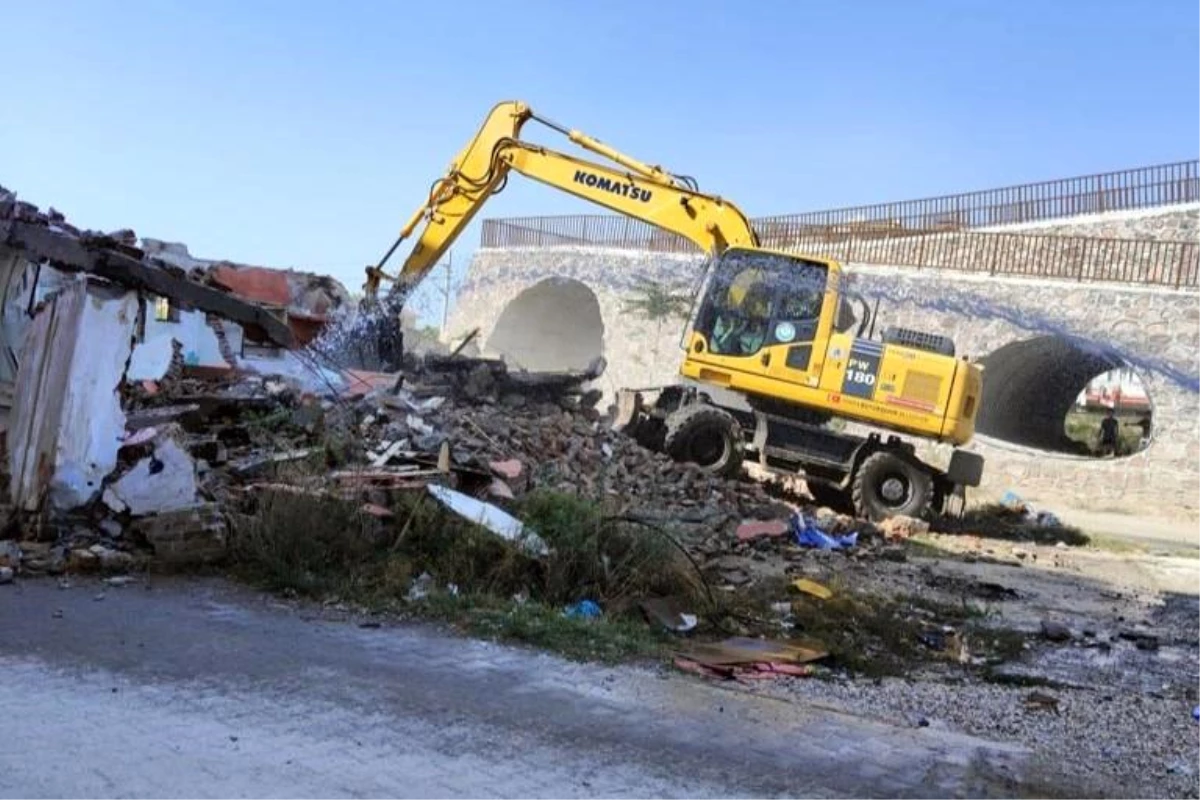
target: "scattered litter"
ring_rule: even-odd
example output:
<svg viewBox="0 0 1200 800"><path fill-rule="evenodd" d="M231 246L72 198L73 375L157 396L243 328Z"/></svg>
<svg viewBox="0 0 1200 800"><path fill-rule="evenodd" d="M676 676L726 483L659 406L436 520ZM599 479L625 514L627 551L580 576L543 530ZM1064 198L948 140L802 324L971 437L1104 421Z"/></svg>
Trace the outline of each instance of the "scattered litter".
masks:
<svg viewBox="0 0 1200 800"><path fill-rule="evenodd" d="M565 608L563 614L569 618L581 618L590 619L602 617L602 611L599 605L591 600L583 600Z"/></svg>
<svg viewBox="0 0 1200 800"><path fill-rule="evenodd" d="M726 679L751 680L779 677L805 677L813 674L813 668L807 664L825 657L829 654L822 646L815 643L770 641L741 637L735 637L714 643L696 643L674 657L674 664L679 669L706 677Z"/></svg>
<svg viewBox="0 0 1200 800"><path fill-rule="evenodd" d="M698 624L698 617L685 611L681 601L676 598L651 598L640 601L639 606L649 621L655 622L668 630L679 632L686 632L694 629Z"/></svg>
<svg viewBox="0 0 1200 800"><path fill-rule="evenodd" d="M792 518L790 528L795 542L802 547L810 547L820 549L846 549L855 547L857 543L857 531L839 536L832 536L822 531L815 522L807 517L801 512L797 512Z"/></svg>
<svg viewBox="0 0 1200 800"><path fill-rule="evenodd" d="M14 580L14 571L11 567L5 566L0 568L0 585L12 583Z"/></svg>
<svg viewBox="0 0 1200 800"><path fill-rule="evenodd" d="M1061 527L1061 522L1057 516L1051 512L1037 509L1011 490L1007 490L1000 500L1000 505L1023 516L1026 521L1040 527L1047 528L1054 528Z"/></svg>
<svg viewBox="0 0 1200 800"><path fill-rule="evenodd" d="M752 520L744 522L738 527L736 535L739 541L748 541L762 537L777 537L786 535L789 530L789 523L784 520L776 520L764 521Z"/></svg>
<svg viewBox="0 0 1200 800"><path fill-rule="evenodd" d="M799 578L793 581L792 586L801 592L818 598L824 600L829 599L833 597L833 592L827 587L817 582L804 578Z"/></svg>
<svg viewBox="0 0 1200 800"><path fill-rule="evenodd" d="M130 583L134 580L132 577L125 575L115 576L105 578L103 582L109 586L116 587L124 586Z"/></svg>
<svg viewBox="0 0 1200 800"><path fill-rule="evenodd" d="M426 598L430 593L434 587L434 579L429 573L424 572L412 581L407 596L408 600L413 601L417 601Z"/></svg>
<svg viewBox="0 0 1200 800"><path fill-rule="evenodd" d="M999 500L1000 504L1008 509L1020 512L1024 511L1026 507L1025 501L1012 490L1006 490Z"/></svg>
<svg viewBox="0 0 1200 800"><path fill-rule="evenodd" d="M693 643L684 653L687 657L701 663L713 665L731 665L764 662L793 663L806 663L824 658L829 654L822 644L809 641L786 641L759 639L747 637L732 637L719 642Z"/></svg>

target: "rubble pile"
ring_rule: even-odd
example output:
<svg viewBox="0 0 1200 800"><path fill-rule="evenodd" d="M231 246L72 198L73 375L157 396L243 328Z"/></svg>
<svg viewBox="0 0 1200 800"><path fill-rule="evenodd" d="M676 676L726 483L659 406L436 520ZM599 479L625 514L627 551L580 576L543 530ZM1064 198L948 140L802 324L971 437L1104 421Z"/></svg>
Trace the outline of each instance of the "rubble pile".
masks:
<svg viewBox="0 0 1200 800"><path fill-rule="evenodd" d="M603 501L612 514L694 527L701 535L728 538L742 517L777 518L790 510L769 497L760 483L705 476L695 467L646 450L611 428L607 415L597 408L601 393L584 387L604 370L602 360L583 372L549 373L510 372L502 361L433 355L411 361L405 374L367 376L347 389L337 384L320 394L290 377L249 374L197 377L177 362L160 380L126 383L120 393L125 425L116 465L91 502L38 528L15 566L26 572L123 571L151 557L161 565L216 562L226 553L229 516L253 511L252 497L263 492L296 491L351 500L383 516L398 494L439 484L500 505L537 488L569 492Z"/></svg>
<svg viewBox="0 0 1200 800"><path fill-rule="evenodd" d="M666 456L648 451L610 427L607 416L596 408L601 392L581 389L584 382L597 376L598 367L581 373L510 373L499 360L430 358L411 385L396 394L378 393L361 401L368 408L361 431L378 454L392 448L433 453L444 443L449 445L453 465L487 469L491 465L512 463L512 474L498 476L506 485L497 491L520 493L535 487L565 491L616 502L622 511L660 513L687 520L705 519L728 513L751 515L779 509L758 483L705 476L695 466L676 463Z"/></svg>

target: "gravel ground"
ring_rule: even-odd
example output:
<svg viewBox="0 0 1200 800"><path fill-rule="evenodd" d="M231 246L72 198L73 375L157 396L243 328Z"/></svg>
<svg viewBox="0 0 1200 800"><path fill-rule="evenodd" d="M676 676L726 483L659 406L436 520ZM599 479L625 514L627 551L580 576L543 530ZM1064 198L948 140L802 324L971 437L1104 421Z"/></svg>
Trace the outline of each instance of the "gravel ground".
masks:
<svg viewBox="0 0 1200 800"><path fill-rule="evenodd" d="M1192 718L1192 703L1184 697L1160 698L1144 694L1106 694L1098 691L1062 689L1046 690L975 683L948 685L944 682L886 679L881 682L805 680L790 681L762 689L772 694L786 694L814 703L830 705L873 716L895 724L941 728L1029 746L1044 762L1056 765L1072 783L1078 781L1090 796L1125 797L1200 797L1198 757L1200 750L1200 726ZM1026 708L1025 700L1034 691L1057 697L1060 711Z"/></svg>

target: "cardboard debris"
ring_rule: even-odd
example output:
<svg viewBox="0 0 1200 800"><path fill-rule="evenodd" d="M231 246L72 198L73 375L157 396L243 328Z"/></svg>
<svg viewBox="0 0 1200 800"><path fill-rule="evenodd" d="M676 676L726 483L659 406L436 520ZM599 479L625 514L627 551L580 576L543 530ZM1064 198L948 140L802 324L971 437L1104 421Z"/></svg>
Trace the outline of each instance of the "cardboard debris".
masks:
<svg viewBox="0 0 1200 800"><path fill-rule="evenodd" d="M762 662L801 664L819 660L828 656L828 651L820 643L809 641L786 641L759 639L744 637L733 637L719 642L691 644L681 655L707 666L724 666L741 665Z"/></svg>
<svg viewBox="0 0 1200 800"><path fill-rule="evenodd" d="M802 677L814 674L810 663L826 657L828 653L821 644L813 642L789 642L754 639L746 637L735 637L714 643L696 643L675 655L674 664L679 669L706 677L726 679L749 680L781 677Z"/></svg>

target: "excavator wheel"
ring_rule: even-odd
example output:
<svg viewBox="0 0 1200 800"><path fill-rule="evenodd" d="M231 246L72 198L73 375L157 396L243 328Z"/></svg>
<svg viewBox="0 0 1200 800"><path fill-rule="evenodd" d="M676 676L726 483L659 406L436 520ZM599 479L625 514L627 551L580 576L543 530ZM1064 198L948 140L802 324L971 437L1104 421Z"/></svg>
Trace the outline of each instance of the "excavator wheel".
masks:
<svg viewBox="0 0 1200 800"><path fill-rule="evenodd" d="M933 492L933 480L929 474L912 463L889 451L879 451L868 456L859 467L853 479L852 488L854 507L858 514L876 523L888 517L900 515L921 518L928 511Z"/></svg>
<svg viewBox="0 0 1200 800"><path fill-rule="evenodd" d="M735 418L726 411L706 403L695 403L678 408L667 417L664 450L676 461L696 464L704 473L732 477L740 473L742 461L742 437L740 427Z"/></svg>

